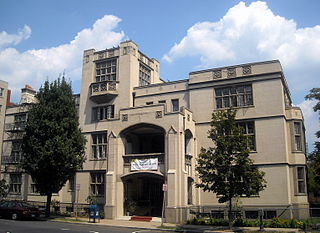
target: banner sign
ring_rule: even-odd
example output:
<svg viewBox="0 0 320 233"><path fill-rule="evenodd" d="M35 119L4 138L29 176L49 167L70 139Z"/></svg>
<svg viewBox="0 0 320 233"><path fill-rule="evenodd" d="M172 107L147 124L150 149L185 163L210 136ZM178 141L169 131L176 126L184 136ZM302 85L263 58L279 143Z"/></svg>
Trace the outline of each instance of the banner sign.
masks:
<svg viewBox="0 0 320 233"><path fill-rule="evenodd" d="M132 159L131 162L131 171L146 170L157 170L158 168L158 158L152 158L148 159Z"/></svg>

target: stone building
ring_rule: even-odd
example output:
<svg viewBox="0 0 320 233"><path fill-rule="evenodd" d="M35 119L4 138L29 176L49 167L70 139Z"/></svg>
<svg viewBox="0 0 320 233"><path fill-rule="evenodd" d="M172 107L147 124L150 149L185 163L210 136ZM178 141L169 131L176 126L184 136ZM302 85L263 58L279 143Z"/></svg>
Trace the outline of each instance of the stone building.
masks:
<svg viewBox="0 0 320 233"><path fill-rule="evenodd" d="M239 125L243 127L248 138L252 143L250 155L257 167L266 173L267 188L256 197L240 199L246 216L255 215L258 208L264 208L269 216L279 215L285 209L299 209L288 213L285 217L307 217L308 207L306 180L305 142L303 116L300 109L292 106L289 90L280 63L276 60L209 69L189 73L188 79L170 82L165 82L160 79L160 66L158 61L148 57L139 50L137 45L131 41L125 41L115 48L98 51L92 49L84 51L82 75L81 92L77 99L79 104L79 121L83 134L87 137L86 154L86 161L82 170L53 198L63 203L74 203L77 198L83 205L90 194L96 196L100 205L104 207L105 217L114 219L127 218L132 215L159 217L162 211L163 191L163 184L168 185L165 197L165 214L167 222L183 222L189 218L191 209L199 209L207 211L220 211L226 204L220 204L215 194L207 193L195 188L194 184L199 181L195 172L196 159L201 147L212 147L212 141L206 136L210 126L212 112L232 107L237 109L237 118ZM27 191L20 197L30 201L46 200L32 191L33 184L31 180L23 186L27 178L22 178L20 192ZM6 124L12 123L14 114L9 107L6 112ZM3 146L3 159L8 150ZM78 184L79 192L75 192L75 184ZM2 176L8 176L4 168ZM12 147L10 156L14 155Z"/></svg>

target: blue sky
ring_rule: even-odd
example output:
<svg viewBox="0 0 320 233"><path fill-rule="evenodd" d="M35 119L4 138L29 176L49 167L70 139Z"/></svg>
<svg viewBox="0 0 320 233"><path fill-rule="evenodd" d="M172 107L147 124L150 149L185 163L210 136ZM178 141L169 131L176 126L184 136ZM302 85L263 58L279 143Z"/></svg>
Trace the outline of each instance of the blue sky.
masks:
<svg viewBox="0 0 320 233"><path fill-rule="evenodd" d="M139 49L149 56L157 59L161 64L161 78L170 81L187 78L189 72L207 68L274 59L281 61L289 86L294 104L301 107L305 115L308 142L310 146L315 139L313 134L319 127L318 116L312 112L311 108L314 103L303 99L311 88L320 86L318 71L320 64L320 0L285 0L255 1L213 0L183 1L119 0L65 1L31 0L27 1L7 0L0 0L0 78L9 82L9 86L13 91L13 100L18 103L20 87L28 84L37 89L46 78L55 79L65 70L66 76L72 80L74 92L79 92L81 73L81 62L82 50L90 48L102 49L115 46L121 41L128 39L133 40L139 45Z"/></svg>

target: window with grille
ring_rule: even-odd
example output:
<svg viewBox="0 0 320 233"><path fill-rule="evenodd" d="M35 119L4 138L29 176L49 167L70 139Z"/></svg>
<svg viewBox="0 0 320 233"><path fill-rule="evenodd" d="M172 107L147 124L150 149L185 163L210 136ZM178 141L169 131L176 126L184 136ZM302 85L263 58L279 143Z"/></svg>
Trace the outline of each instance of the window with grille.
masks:
<svg viewBox="0 0 320 233"><path fill-rule="evenodd" d="M151 70L147 67L144 65L143 66L140 62L139 71L139 86L143 86L148 85L151 83Z"/></svg>
<svg viewBox="0 0 320 233"><path fill-rule="evenodd" d="M95 121L99 121L107 119L113 119L114 117L114 105L108 105L104 106L94 107L92 110L92 120Z"/></svg>
<svg viewBox="0 0 320 233"><path fill-rule="evenodd" d="M21 174L10 174L9 191L11 193L21 193L21 191L22 179Z"/></svg>
<svg viewBox="0 0 320 233"><path fill-rule="evenodd" d="M254 121L247 121L243 122L237 122L237 126L241 129L244 136L246 136L247 140L247 148L252 151L254 151L256 150L255 135L255 128Z"/></svg>
<svg viewBox="0 0 320 233"><path fill-rule="evenodd" d="M95 159L104 159L106 158L107 150L107 133L102 133L100 134L93 134L92 137L92 158Z"/></svg>
<svg viewBox="0 0 320 233"><path fill-rule="evenodd" d="M302 151L302 144L301 127L301 123L299 122L294 122L294 147L295 151Z"/></svg>
<svg viewBox="0 0 320 233"><path fill-rule="evenodd" d="M90 179L91 177L90 184L91 194L92 194L96 196L104 196L105 191L105 175L106 174L98 172L100 173L90 173Z"/></svg>
<svg viewBox="0 0 320 233"><path fill-rule="evenodd" d="M113 60L108 60L96 63L96 82L109 81L114 81L116 80L117 64L117 60L115 59L111 59Z"/></svg>
<svg viewBox="0 0 320 233"><path fill-rule="evenodd" d="M236 107L248 106L253 105L252 86L250 85L244 85L240 86L236 86L220 88L216 88L215 91L216 101L216 105L217 109L225 108Z"/></svg>

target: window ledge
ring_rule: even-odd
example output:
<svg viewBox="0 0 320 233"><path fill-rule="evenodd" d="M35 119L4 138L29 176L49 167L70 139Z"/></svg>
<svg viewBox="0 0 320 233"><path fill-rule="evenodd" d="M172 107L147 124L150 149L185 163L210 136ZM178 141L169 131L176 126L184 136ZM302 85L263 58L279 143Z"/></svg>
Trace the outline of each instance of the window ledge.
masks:
<svg viewBox="0 0 320 233"><path fill-rule="evenodd" d="M214 111L226 110L231 109L236 109L249 108L253 108L256 106L254 105L248 105L246 106L240 106L234 107L220 108L215 108Z"/></svg>
<svg viewBox="0 0 320 233"><path fill-rule="evenodd" d="M296 193L295 196L307 196L307 193Z"/></svg>
<svg viewBox="0 0 320 233"><path fill-rule="evenodd" d="M108 159L106 158L99 158L95 159L92 158L88 160L91 161L104 161Z"/></svg>

